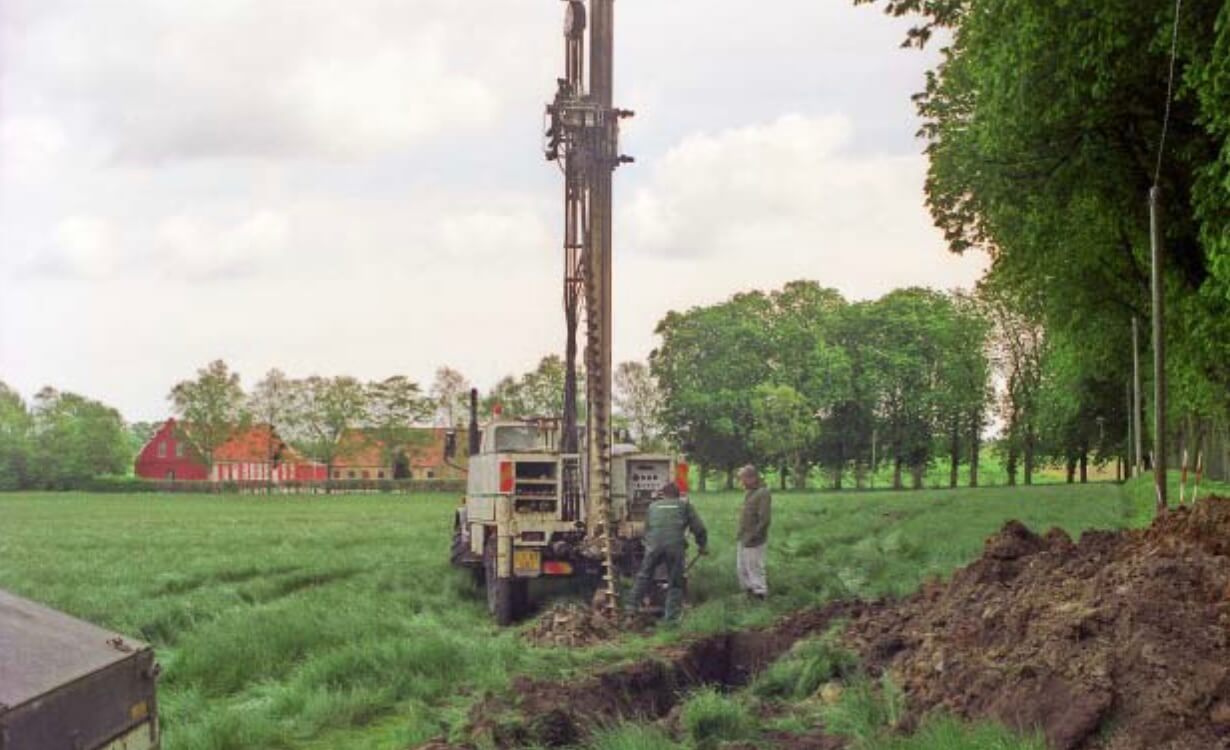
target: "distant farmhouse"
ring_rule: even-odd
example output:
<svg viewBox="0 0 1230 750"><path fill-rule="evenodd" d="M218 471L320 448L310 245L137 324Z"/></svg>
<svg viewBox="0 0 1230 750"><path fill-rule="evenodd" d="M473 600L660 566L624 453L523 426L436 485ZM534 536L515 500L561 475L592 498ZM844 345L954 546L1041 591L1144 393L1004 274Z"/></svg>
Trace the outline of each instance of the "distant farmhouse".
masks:
<svg viewBox="0 0 1230 750"><path fill-rule="evenodd" d="M322 482L329 478L327 465L306 458L278 436L269 425L254 425L233 436L215 450L213 467L209 468L182 437L182 431L192 429L172 419L167 420L139 452L135 462L135 475L142 478L166 481L305 482ZM332 467L332 480L441 479L464 479L466 458L463 451L446 461L446 446L453 431L442 428L415 428L406 446L387 452L382 442L360 430L349 430L343 436Z"/></svg>

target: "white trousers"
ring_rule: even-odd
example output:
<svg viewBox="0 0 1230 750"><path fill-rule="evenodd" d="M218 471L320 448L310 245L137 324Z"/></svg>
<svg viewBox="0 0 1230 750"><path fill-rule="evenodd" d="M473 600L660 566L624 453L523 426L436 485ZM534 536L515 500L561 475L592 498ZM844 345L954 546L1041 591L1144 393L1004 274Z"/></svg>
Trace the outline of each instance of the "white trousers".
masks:
<svg viewBox="0 0 1230 750"><path fill-rule="evenodd" d="M763 545L756 547L746 547L739 542L736 552L736 561L738 578L741 589L746 592L761 595L768 595L765 569L765 549L767 545Z"/></svg>

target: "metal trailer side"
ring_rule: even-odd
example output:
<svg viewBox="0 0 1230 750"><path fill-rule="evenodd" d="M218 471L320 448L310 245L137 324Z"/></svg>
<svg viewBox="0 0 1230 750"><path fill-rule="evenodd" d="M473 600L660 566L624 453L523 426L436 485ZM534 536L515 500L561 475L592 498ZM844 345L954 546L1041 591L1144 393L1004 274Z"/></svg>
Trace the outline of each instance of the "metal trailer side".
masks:
<svg viewBox="0 0 1230 750"><path fill-rule="evenodd" d="M0 750L158 750L160 743L156 695L157 666L151 647L0 589Z"/></svg>

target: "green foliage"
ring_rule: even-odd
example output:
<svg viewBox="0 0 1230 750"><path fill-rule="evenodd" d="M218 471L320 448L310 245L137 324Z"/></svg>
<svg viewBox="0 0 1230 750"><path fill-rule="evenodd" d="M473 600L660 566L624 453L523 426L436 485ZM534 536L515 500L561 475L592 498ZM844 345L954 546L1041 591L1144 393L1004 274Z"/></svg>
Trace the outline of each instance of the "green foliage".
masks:
<svg viewBox="0 0 1230 750"><path fill-rule="evenodd" d="M24 401L17 393L4 383L0 381L0 491L17 489L30 486L32 469L30 465L32 449L31 440L32 418Z"/></svg>
<svg viewBox="0 0 1230 750"><path fill-rule="evenodd" d="M178 438L187 442L198 459L210 469L213 465L214 452L249 421L249 414L244 406L246 398L241 386L238 373L232 373L224 361L216 360L205 367L199 369L195 380L182 381L174 386L168 396L176 415L180 417Z"/></svg>
<svg viewBox="0 0 1230 750"><path fill-rule="evenodd" d="M901 0L884 4L890 14L920 14L923 20L906 41L921 46L938 27L948 30L941 60L917 100L929 153L928 204L954 252L983 249L993 258L988 282L1009 292L1045 325L1049 338L1070 349L1077 382L1094 386L1080 407L1105 411L1110 402L1100 384L1122 384L1130 368L1128 340L1131 317L1150 319L1150 234L1147 195L1155 180L1168 88L1172 31L1178 30L1175 94L1157 182L1161 197L1173 415L1224 416L1230 395L1230 224L1230 104L1230 11L1222 0L1190 0L1176 20L1174 3L1037 3L1026 0ZM1049 415L1064 455L1088 440L1087 419L1070 409L1066 415ZM1031 440L1027 423L1020 439Z"/></svg>
<svg viewBox="0 0 1230 750"><path fill-rule="evenodd" d="M31 418L30 450L26 474L32 486L49 489L64 489L79 486L86 481L101 475L122 475L126 472L132 458L127 431L121 417L117 411L100 403L75 394L45 388L36 395Z"/></svg>
<svg viewBox="0 0 1230 750"><path fill-rule="evenodd" d="M662 427L661 422L662 396L655 379L645 363L630 361L618 364L613 376L613 403L617 416L626 421L636 444L643 450L653 450L661 448Z"/></svg>
<svg viewBox="0 0 1230 750"><path fill-rule="evenodd" d="M753 720L746 706L735 697L722 694L711 688L706 688L692 694L684 704L681 713L681 724L688 737L700 748L714 747L720 742L746 738L753 727Z"/></svg>
<svg viewBox="0 0 1230 750"><path fill-rule="evenodd" d="M497 403L505 416L515 418L525 416L562 416L565 375L565 366L562 358L556 355L550 355L543 358L534 370L525 373L518 378L508 376L499 381L484 399L485 411L489 413ZM582 374L578 374L580 385L578 397L582 399L584 390Z"/></svg>
<svg viewBox="0 0 1230 750"><path fill-rule="evenodd" d="M717 468L729 471L756 458L749 443L752 426L752 393L757 386L770 380L772 343L767 334L773 304L763 293L742 293L719 305L693 309L684 313L670 312L655 329L662 343L650 356L651 369L663 392L663 420L669 435L694 460L706 468Z"/></svg>
<svg viewBox="0 0 1230 750"><path fill-rule="evenodd" d="M790 386L762 383L754 389L751 402L753 425L749 438L753 451L773 465L788 466L798 489L804 488L820 433L820 427L814 408L803 395Z"/></svg>
<svg viewBox="0 0 1230 750"><path fill-rule="evenodd" d="M936 454L948 451L956 468L977 452L990 394L990 367L984 349L990 327L980 309L967 299L923 289L898 290L874 302L847 304L836 292L800 280L770 294L746 293L717 305L668 314L656 329L663 343L651 356L651 366L664 394L663 420L669 433L702 468L730 469L751 461L791 474L796 488L806 488L812 468L819 464L839 489L845 473L853 469L860 484L886 457L895 467L898 486L902 468L912 469L917 487Z"/></svg>
<svg viewBox="0 0 1230 750"><path fill-rule="evenodd" d="M365 422L371 435L381 442L385 460L392 465L394 452L409 447L424 434L412 427L431 418L435 410L434 402L423 395L417 383L404 376L393 376L383 380L366 384Z"/></svg>
<svg viewBox="0 0 1230 750"><path fill-rule="evenodd" d="M290 421L290 441L308 456L327 465L332 476L332 464L340 458L344 458L364 444L362 440L342 440L350 431L363 423L368 403L369 392L360 381L350 376L323 377L314 375L304 379L296 390L298 398L293 408L294 416Z"/></svg>
<svg viewBox="0 0 1230 750"><path fill-rule="evenodd" d="M469 399L470 384L460 372L445 365L437 369L430 393L436 416L436 423L451 427L463 427L468 425Z"/></svg>

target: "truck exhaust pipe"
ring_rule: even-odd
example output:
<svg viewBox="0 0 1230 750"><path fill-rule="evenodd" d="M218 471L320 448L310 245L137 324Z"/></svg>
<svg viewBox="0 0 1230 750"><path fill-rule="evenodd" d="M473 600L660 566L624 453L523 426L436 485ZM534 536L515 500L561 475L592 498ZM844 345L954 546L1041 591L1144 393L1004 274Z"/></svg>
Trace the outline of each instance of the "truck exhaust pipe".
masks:
<svg viewBox="0 0 1230 750"><path fill-rule="evenodd" d="M478 393L477 389L471 389L470 394L470 419L468 431L469 453L471 457L478 455L480 451L481 436L479 431L478 418Z"/></svg>

